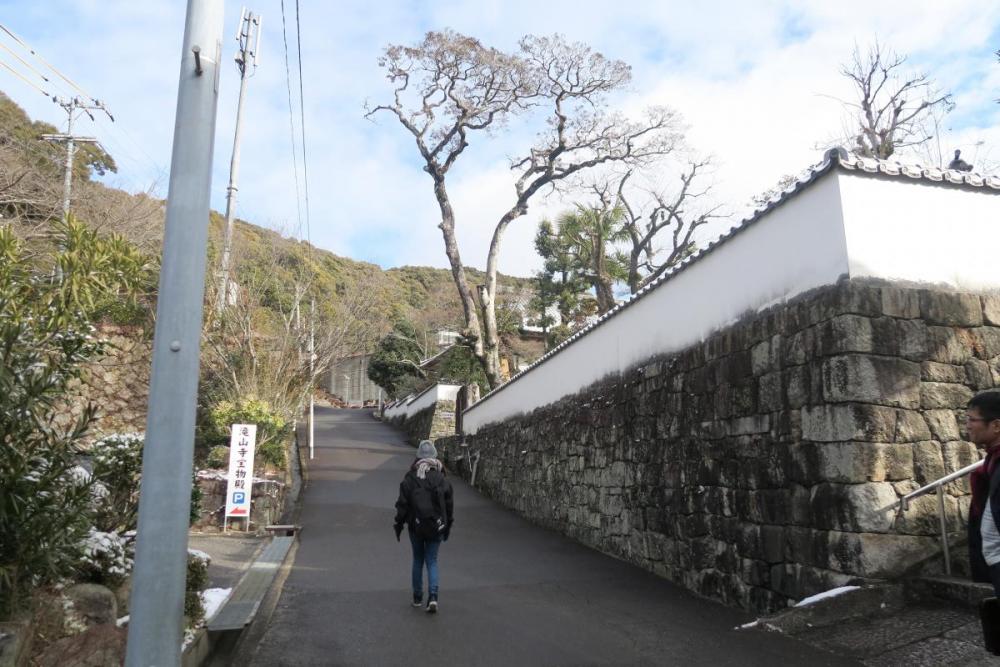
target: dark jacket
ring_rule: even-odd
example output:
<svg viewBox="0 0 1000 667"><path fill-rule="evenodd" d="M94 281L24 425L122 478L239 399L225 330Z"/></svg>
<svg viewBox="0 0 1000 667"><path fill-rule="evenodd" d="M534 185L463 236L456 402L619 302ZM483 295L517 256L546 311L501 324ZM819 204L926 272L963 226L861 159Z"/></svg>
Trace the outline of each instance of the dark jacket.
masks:
<svg viewBox="0 0 1000 667"><path fill-rule="evenodd" d="M970 484L973 495L969 511L968 536L971 576L974 582L991 582L988 567L982 553L982 540L980 525L986 502L989 502L994 521L1000 520L1000 480L993 480L1000 472L1000 448L993 448L987 452L983 466L970 474ZM993 492L989 493L992 485Z"/></svg>
<svg viewBox="0 0 1000 667"><path fill-rule="evenodd" d="M400 483L399 496L395 504L396 510L395 524L406 523L411 532L414 528L415 509L412 502L412 495L414 490L421 481L417 478L416 461ZM433 469L428 470L423 483L429 485L433 488L442 487L446 507L437 509L441 512L447 523L446 533L449 532L454 520L453 493L452 487L443 468L441 471Z"/></svg>

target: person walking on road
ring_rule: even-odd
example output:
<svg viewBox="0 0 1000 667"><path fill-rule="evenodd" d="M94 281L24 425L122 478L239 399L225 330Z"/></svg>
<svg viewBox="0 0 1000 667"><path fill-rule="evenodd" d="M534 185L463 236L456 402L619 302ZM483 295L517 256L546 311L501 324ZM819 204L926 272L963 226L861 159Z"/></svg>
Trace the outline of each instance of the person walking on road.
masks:
<svg viewBox="0 0 1000 667"><path fill-rule="evenodd" d="M395 505L397 510L393 528L399 542L404 522L407 526L413 554L412 573L413 607L423 606L423 570L426 563L428 582L427 612L436 613L438 609L439 576L438 571L438 553L441 543L448 540L454 519L453 506L453 492L442 463L437 458L436 448L430 440L422 440L418 446L416 459L400 484L399 495Z"/></svg>

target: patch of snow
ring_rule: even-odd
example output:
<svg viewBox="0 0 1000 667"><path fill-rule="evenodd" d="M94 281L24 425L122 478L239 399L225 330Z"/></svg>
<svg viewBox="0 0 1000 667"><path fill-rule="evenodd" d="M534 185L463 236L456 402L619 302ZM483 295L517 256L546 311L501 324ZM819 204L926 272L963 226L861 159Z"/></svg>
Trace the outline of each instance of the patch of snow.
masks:
<svg viewBox="0 0 1000 667"><path fill-rule="evenodd" d="M215 615L232 592L233 588L211 588L201 592L202 603L204 608L204 616L206 621L211 620Z"/></svg>
<svg viewBox="0 0 1000 667"><path fill-rule="evenodd" d="M77 465L67 470L65 475L71 483L82 484L80 485L89 483L92 477L91 473L88 470L81 466Z"/></svg>
<svg viewBox="0 0 1000 667"><path fill-rule="evenodd" d="M793 606L798 607L802 607L810 605L825 599L835 597L849 592L854 590L858 590L861 586L840 586L808 597L801 600Z"/></svg>
<svg viewBox="0 0 1000 667"><path fill-rule="evenodd" d="M196 635L196 630L191 628L187 628L184 632L182 647L182 651L186 650L190 643L192 642Z"/></svg>
<svg viewBox="0 0 1000 667"><path fill-rule="evenodd" d="M757 619L751 622L746 623L736 627L737 630L748 629L756 627L760 623L760 619Z"/></svg>
<svg viewBox="0 0 1000 667"><path fill-rule="evenodd" d="M188 548L188 554L193 557L208 563L212 560L210 555L202 551L195 549Z"/></svg>
<svg viewBox="0 0 1000 667"><path fill-rule="evenodd" d="M117 627L123 627L129 623L130 619L130 615L127 615L117 619L116 622Z"/></svg>

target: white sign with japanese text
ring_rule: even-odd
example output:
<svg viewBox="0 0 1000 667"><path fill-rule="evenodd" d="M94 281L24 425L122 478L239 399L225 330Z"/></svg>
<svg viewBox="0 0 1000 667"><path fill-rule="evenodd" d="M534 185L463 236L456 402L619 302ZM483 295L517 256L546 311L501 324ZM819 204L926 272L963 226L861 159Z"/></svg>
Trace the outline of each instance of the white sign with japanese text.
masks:
<svg viewBox="0 0 1000 667"><path fill-rule="evenodd" d="M248 517L250 512L253 477L253 465L256 434L256 424L233 424L231 430L230 453L226 505L226 516Z"/></svg>

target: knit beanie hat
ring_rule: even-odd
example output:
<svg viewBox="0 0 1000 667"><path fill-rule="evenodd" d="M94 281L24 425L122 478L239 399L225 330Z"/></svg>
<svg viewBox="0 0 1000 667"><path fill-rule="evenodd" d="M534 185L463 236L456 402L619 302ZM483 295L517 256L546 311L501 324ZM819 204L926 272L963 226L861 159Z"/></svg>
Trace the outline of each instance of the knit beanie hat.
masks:
<svg viewBox="0 0 1000 667"><path fill-rule="evenodd" d="M419 443L417 451L417 459L433 458L437 458L437 452L434 444L429 440L424 440Z"/></svg>

